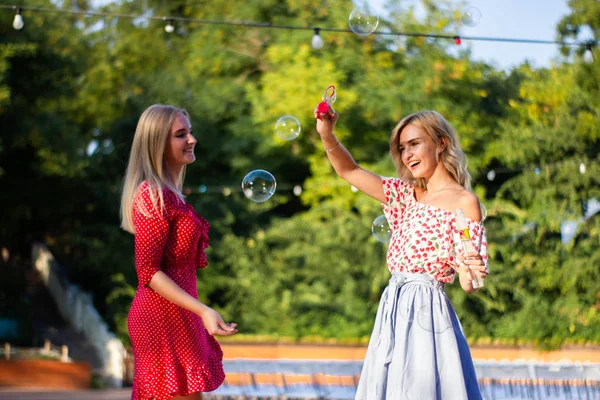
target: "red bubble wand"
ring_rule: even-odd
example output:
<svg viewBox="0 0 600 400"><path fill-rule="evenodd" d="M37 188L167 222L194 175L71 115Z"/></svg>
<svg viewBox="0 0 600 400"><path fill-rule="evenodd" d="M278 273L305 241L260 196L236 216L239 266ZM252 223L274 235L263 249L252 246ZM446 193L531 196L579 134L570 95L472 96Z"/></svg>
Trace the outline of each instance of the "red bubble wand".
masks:
<svg viewBox="0 0 600 400"><path fill-rule="evenodd" d="M322 98L322 102L319 103L317 107L317 119L321 119L320 114L325 113L330 109L331 105L335 102L336 98L336 90L334 85L330 85L325 91Z"/></svg>

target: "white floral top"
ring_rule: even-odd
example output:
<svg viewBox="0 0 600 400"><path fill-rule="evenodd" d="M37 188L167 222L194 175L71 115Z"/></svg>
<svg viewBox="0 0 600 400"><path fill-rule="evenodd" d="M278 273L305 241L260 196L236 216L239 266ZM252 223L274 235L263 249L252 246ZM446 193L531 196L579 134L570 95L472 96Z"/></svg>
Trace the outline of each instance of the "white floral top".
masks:
<svg viewBox="0 0 600 400"><path fill-rule="evenodd" d="M415 190L412 184L396 178L382 178L387 204L382 204L383 211L390 226L391 234L387 257L388 269L393 272L427 273L437 280L443 282L453 282L455 274L454 268L458 268L457 254L465 255L460 241L459 232L453 212L430 205L417 202L415 196ZM466 218L471 237L472 245L481 255L488 269L487 239L483 221L476 221Z"/></svg>

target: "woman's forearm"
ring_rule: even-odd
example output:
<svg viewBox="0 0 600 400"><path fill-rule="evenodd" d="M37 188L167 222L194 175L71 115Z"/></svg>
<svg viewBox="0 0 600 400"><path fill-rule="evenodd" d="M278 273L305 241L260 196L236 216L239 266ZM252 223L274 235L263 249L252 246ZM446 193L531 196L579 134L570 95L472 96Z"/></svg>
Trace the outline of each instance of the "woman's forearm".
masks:
<svg viewBox="0 0 600 400"><path fill-rule="evenodd" d="M201 316L207 306L202 303L185 291L163 272L158 270L147 285L164 298L181 307L196 314Z"/></svg>
<svg viewBox="0 0 600 400"><path fill-rule="evenodd" d="M321 138L326 153L332 166L338 175L344 179L346 175L359 167L358 165L351 155L339 141L332 132L331 134Z"/></svg>

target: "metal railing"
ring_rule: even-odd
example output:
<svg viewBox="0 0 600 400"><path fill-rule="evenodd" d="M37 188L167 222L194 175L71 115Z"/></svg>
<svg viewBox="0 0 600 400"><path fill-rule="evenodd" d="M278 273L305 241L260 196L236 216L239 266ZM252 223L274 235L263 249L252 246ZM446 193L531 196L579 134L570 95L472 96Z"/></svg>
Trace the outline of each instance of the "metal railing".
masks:
<svg viewBox="0 0 600 400"><path fill-rule="evenodd" d="M363 361L286 360L242 359L228 359L223 361L227 377L222 386L205 396L206 400L232 398L241 399L266 397L279 399L296 398L309 399L354 399ZM579 400L600 399L600 364L572 362L567 361L548 363L533 361L514 360L488 361L475 360L475 365L481 392L484 400L515 400L520 399L543 400Z"/></svg>

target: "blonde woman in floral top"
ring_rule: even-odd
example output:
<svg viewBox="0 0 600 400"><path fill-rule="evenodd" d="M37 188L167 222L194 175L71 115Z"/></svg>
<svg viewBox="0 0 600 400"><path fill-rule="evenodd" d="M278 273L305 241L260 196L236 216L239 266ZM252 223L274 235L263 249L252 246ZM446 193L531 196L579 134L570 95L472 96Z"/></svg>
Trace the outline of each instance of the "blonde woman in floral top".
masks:
<svg viewBox="0 0 600 400"><path fill-rule="evenodd" d="M466 168L467 160L461 149L455 129L436 111L423 111L404 117L394 129L390 141L390 153L397 168L399 178L381 177L360 167L333 133L338 114L330 108L322 114L316 108L317 129L330 162L338 175L352 185L381 203L392 234L388 250L387 262L391 275L390 283L382 295L355 399L366 400L382 399L477 400L481 397L470 351L459 321L444 291L445 283L452 283L457 274L462 288L469 293L475 292L474 278L485 279L488 270L487 243L479 199L470 189L470 176ZM458 208L464 211L474 251L464 254L454 213Z"/></svg>

